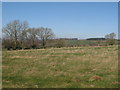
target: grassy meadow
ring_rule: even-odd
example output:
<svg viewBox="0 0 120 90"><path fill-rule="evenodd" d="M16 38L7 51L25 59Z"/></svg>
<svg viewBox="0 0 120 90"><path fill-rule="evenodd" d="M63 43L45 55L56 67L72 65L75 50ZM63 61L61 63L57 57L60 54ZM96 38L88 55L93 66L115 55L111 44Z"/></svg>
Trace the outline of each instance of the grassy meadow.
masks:
<svg viewBox="0 0 120 90"><path fill-rule="evenodd" d="M2 71L3 77L2 83L3 88L117 88L119 83L118 80L118 47L116 46L90 46L86 47L72 47L66 48L68 47L60 48L41 49L31 50L17 50L7 51L5 50L1 53L3 53L2 61L2 65L3 73Z"/></svg>

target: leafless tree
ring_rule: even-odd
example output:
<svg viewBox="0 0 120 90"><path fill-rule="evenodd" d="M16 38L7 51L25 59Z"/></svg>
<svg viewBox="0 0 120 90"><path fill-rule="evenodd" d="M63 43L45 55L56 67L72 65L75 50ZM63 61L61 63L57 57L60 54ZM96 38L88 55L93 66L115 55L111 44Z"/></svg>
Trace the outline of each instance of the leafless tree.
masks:
<svg viewBox="0 0 120 90"><path fill-rule="evenodd" d="M2 30L3 32L7 37L8 38L12 41L14 42L14 43L15 48L14 46L15 50L18 46L18 41L20 37L21 31L24 31L28 26L29 25L25 22L20 22L19 20L15 20L9 23L4 27L3 28Z"/></svg>
<svg viewBox="0 0 120 90"><path fill-rule="evenodd" d="M25 20L22 24L22 27L20 28L22 28L20 32L19 39L22 47L24 47L24 44L27 39L28 39L27 35L27 31L29 27L28 24L27 20L26 22Z"/></svg>
<svg viewBox="0 0 120 90"><path fill-rule="evenodd" d="M55 35L54 34L50 28L45 28L41 27L43 28L37 28L37 34L38 38L42 41L42 47L45 48L47 40L52 39L53 39Z"/></svg>
<svg viewBox="0 0 120 90"><path fill-rule="evenodd" d="M37 39L37 32L36 28L30 28L26 31L28 39L31 41L31 46L34 47L35 47L35 42Z"/></svg>
<svg viewBox="0 0 120 90"><path fill-rule="evenodd" d="M115 39L116 35L115 33L111 33L104 36L106 37L104 38L109 39Z"/></svg>
<svg viewBox="0 0 120 90"><path fill-rule="evenodd" d="M49 43L46 43L46 42L54 37L54 35L51 29L49 28L29 28L28 24L29 23L25 21L23 22L18 21L20 20L15 20L11 22L4 26L3 29L2 28L5 38L3 39L4 43L3 41L4 48L5 47L9 49L12 49L10 48L15 49L30 48L39 48L40 46L40 42L43 48L44 47Z"/></svg>
<svg viewBox="0 0 120 90"><path fill-rule="evenodd" d="M115 44L115 40L116 34L115 33L112 33L105 35L105 37L107 41L108 44L111 45Z"/></svg>

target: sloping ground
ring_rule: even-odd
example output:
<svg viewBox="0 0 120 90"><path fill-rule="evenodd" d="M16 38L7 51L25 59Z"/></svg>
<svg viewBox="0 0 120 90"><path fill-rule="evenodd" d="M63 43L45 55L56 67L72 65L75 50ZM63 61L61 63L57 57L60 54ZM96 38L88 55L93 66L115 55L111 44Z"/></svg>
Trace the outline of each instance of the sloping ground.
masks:
<svg viewBox="0 0 120 90"><path fill-rule="evenodd" d="M117 78L118 68L118 52L117 54L118 47L116 46L108 46L106 47L88 47L68 48L58 48L46 49L28 50L8 51L3 51L3 67L2 65L3 71L3 88L62 88L110 88L114 88L118 87L119 83Z"/></svg>

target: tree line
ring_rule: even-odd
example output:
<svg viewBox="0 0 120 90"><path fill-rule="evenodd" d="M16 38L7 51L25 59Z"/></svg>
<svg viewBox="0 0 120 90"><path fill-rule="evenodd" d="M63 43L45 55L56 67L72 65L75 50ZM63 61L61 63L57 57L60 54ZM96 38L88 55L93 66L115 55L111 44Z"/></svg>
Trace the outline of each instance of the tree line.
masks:
<svg viewBox="0 0 120 90"><path fill-rule="evenodd" d="M23 49L38 48L46 48L48 42L49 43L55 36L55 35L52 31L52 29L48 28L41 27L39 28L29 28L29 26L28 22L24 21L22 22L18 20L15 20L9 23L4 27L3 26L2 32L3 30L3 47L9 49Z"/></svg>
<svg viewBox="0 0 120 90"><path fill-rule="evenodd" d="M22 21L17 20L13 20L15 21L12 21L5 25L2 29L3 35L2 42L3 48L7 48L8 50L13 49L13 50L20 49L31 49L31 48L35 49L39 48L54 47L61 47L66 46L65 40L59 39L55 39L55 35L52 30L51 28L46 28L42 27L36 28L30 28L28 22L26 21L20 22ZM116 33L110 33L105 36L105 39L108 40L106 41L112 45L113 43L114 45L115 40L114 39L116 35L114 34Z"/></svg>

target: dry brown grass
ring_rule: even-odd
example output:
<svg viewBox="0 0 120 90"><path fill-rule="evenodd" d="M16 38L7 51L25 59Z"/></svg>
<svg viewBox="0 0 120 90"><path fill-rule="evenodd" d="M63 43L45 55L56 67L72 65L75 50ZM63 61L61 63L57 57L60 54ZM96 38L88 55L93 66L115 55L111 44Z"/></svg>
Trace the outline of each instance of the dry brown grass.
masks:
<svg viewBox="0 0 120 90"><path fill-rule="evenodd" d="M16 88L14 87L35 88L52 88L54 87L59 88L63 87L68 88L98 88L119 87L116 85L120 84L118 82L117 74L118 76L118 47L116 46L110 46L104 47L106 46L99 47L95 47L91 46L93 47L85 47L65 48L57 48L47 49L31 50L27 50L7 51L3 51L3 87L9 87Z"/></svg>

